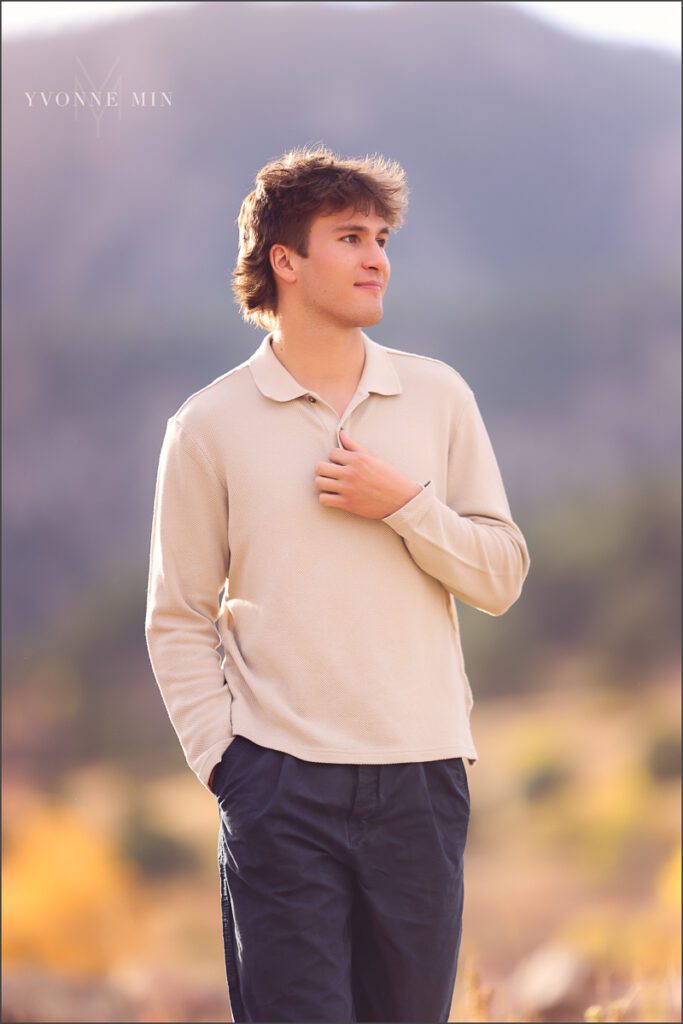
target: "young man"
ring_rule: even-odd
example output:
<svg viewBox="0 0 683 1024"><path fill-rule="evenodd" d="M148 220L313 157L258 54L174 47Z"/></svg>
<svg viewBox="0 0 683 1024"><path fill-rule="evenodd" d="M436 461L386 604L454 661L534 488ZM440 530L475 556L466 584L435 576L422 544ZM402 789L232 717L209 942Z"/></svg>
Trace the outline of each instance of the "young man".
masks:
<svg viewBox="0 0 683 1024"><path fill-rule="evenodd" d="M438 359L380 346L361 329L380 322L390 274L387 241L402 221L408 193L403 169L381 158L341 159L323 147L295 149L262 168L241 207L234 291L245 319L269 332L251 357L189 397L168 420L156 484L145 633L154 674L189 765L218 801L222 923L229 996L236 1021L447 1021L452 1000L462 931L464 853L470 810L467 770L478 759L469 724L473 700L464 665L454 597L496 617L517 601L530 565L526 543L510 512L496 460L472 390L458 372Z"/></svg>

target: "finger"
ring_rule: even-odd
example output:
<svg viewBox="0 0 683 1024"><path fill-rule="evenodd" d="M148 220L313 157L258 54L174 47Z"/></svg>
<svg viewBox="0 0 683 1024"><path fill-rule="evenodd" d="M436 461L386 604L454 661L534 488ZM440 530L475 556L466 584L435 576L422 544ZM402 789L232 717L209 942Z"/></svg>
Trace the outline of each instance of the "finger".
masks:
<svg viewBox="0 0 683 1024"><path fill-rule="evenodd" d="M328 491L332 493L341 493L341 482L336 478L321 476L316 476L314 482L316 487L321 490Z"/></svg>
<svg viewBox="0 0 683 1024"><path fill-rule="evenodd" d="M346 499L342 496L337 494L330 494L322 491L319 497L319 502L321 505L333 507L343 507Z"/></svg>
<svg viewBox="0 0 683 1024"><path fill-rule="evenodd" d="M341 471L339 465L331 462L320 462L316 465L315 469L318 474L322 476L329 476L335 478L339 477Z"/></svg>
<svg viewBox="0 0 683 1024"><path fill-rule="evenodd" d="M350 463L353 458L355 453L347 451L343 449L335 448L330 452L328 457L333 463L343 465Z"/></svg>

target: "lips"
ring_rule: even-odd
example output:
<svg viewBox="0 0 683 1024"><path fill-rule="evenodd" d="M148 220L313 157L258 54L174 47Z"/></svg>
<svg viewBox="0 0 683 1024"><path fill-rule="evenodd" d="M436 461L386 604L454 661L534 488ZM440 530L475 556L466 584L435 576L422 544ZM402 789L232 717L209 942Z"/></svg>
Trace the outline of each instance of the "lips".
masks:
<svg viewBox="0 0 683 1024"><path fill-rule="evenodd" d="M371 282L366 282L362 283L358 283L354 286L357 287L377 291L377 292L381 291L381 286L379 283Z"/></svg>

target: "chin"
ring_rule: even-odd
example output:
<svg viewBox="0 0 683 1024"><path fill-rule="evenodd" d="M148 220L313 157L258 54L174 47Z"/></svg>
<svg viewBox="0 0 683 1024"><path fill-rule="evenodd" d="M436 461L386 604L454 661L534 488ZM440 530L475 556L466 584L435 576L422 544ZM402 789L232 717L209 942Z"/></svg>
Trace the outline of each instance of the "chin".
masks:
<svg viewBox="0 0 683 1024"><path fill-rule="evenodd" d="M383 318L383 311L379 310L375 316L371 317L365 317L363 322L361 326L371 326L380 322Z"/></svg>
<svg viewBox="0 0 683 1024"><path fill-rule="evenodd" d="M384 312L382 307L378 306L375 310L364 312L360 321L359 326L366 327L380 322L383 318Z"/></svg>

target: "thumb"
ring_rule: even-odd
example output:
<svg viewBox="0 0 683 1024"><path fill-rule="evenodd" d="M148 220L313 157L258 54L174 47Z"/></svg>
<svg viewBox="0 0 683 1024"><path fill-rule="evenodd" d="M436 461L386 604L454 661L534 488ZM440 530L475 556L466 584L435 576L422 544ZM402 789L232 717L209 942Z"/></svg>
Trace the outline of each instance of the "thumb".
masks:
<svg viewBox="0 0 683 1024"><path fill-rule="evenodd" d="M357 450L359 451L364 450L362 445L351 438L342 427L340 430L340 438L343 442L345 448L351 450Z"/></svg>

